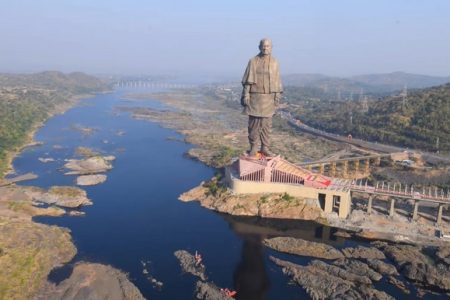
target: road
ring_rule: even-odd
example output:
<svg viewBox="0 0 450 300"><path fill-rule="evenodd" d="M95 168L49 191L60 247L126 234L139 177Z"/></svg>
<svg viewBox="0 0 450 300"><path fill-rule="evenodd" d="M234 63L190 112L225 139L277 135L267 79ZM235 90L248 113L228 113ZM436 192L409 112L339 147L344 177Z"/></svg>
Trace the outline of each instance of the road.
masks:
<svg viewBox="0 0 450 300"><path fill-rule="evenodd" d="M394 146L377 143L366 141L359 139L346 137L331 133L326 132L309 126L294 118L289 112L283 111L279 111L280 116L288 121L290 125L302 131L334 141L348 144L357 146L366 149L383 153L391 153L408 151L409 152L414 152L422 155L423 159L430 163L435 164L443 163L450 164L450 157L432 153L415 150Z"/></svg>

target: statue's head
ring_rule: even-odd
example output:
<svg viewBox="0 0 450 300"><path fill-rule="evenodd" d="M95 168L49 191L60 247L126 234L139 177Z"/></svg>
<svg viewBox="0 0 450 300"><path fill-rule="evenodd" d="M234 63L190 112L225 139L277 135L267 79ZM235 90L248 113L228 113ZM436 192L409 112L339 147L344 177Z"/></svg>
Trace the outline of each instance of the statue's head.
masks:
<svg viewBox="0 0 450 300"><path fill-rule="evenodd" d="M267 38L264 38L260 41L259 46L260 54L263 55L270 55L272 50L272 42L271 40Z"/></svg>

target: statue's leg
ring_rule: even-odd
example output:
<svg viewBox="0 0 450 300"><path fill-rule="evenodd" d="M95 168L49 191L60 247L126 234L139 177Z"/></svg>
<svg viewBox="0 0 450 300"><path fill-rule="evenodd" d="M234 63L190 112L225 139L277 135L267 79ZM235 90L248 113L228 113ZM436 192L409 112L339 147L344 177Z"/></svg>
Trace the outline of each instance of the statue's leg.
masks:
<svg viewBox="0 0 450 300"><path fill-rule="evenodd" d="M272 119L271 117L267 117L265 118L261 118L261 129L260 133L261 145L261 151L264 155L269 156L273 156L273 153L271 153L270 148L270 141L272 125Z"/></svg>
<svg viewBox="0 0 450 300"><path fill-rule="evenodd" d="M248 126L248 137L250 145L250 148L249 155L254 156L257 154L257 147L256 145L259 139L261 127L261 119L263 119L259 117L255 117L250 115L249 117Z"/></svg>

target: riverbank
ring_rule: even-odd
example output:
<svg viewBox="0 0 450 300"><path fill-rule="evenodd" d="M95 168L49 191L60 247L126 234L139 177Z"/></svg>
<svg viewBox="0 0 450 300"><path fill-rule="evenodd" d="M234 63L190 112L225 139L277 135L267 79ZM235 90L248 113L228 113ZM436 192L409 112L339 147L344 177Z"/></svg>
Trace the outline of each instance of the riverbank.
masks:
<svg viewBox="0 0 450 300"><path fill-rule="evenodd" d="M64 215L73 216L81 216L85 213L80 209L86 205L93 205L84 190L70 186L56 186L46 189L29 186L20 186L13 184L0 187L0 299L39 299L60 298L64 295L70 295L75 298L82 294L85 299L91 297L112 298L122 294L123 299L143 299L141 293L128 279L124 273L110 266L85 262L77 263L71 276L57 285L49 282L47 278L51 271L68 263L75 257L77 250L69 230L63 227L46 225L34 221L34 217L59 217ZM34 124L24 139L23 144L14 149L7 152L6 161L10 174L13 170L12 161L27 147L38 146L39 142L34 142L34 135L51 118L72 108L82 100L93 96L92 94L72 95L68 100L54 107L47 115L45 120Z"/></svg>
<svg viewBox="0 0 450 300"><path fill-rule="evenodd" d="M54 268L59 267L71 261L77 252L69 230L62 227L46 225L32 221L34 216L49 216L58 217L76 211L83 206L92 204L91 200L87 198L86 192L78 188L56 186L46 190L34 187L20 186L11 185L6 187L0 187L0 299L47 299L39 295L47 295L53 284L47 281L47 276ZM113 295L109 288L120 290L123 286L124 294L128 291L135 296L141 293L131 284L123 273L109 266L109 276L105 280L103 270L107 266L97 265L90 266L87 262L76 265L75 270L89 267L89 272L85 270L86 283L90 287L92 294L104 294L106 298ZM76 271L62 286L73 291L80 284L79 280L73 279L79 276ZM139 297L131 297L123 299L143 299L142 295ZM103 282L96 289L95 282ZM116 283L118 279L122 284Z"/></svg>
<svg viewBox="0 0 450 300"><path fill-rule="evenodd" d="M395 217L389 217L388 210L388 201L379 201L373 205L373 213L367 214L364 201L357 201L348 218L344 219L339 218L336 213L325 214L316 199L299 198L286 194L234 194L228 188L220 174L180 195L179 200L186 202L198 201L201 206L212 210L237 216L254 216L266 218L302 220L310 220L347 231L347 235L370 240L384 240L423 245L446 245L450 243L439 238L436 234L437 228L433 220L432 209L427 212L422 210L416 221L409 221L408 212L404 206L397 205ZM449 232L450 226L446 221L439 228L445 232Z"/></svg>
<svg viewBox="0 0 450 300"><path fill-rule="evenodd" d="M95 96L95 94L83 94L79 95L75 95L70 97L67 102L57 105L53 110L49 111L46 119L35 124L31 128L28 132L22 144L15 149L6 151L4 160L0 164L5 166L3 171L0 169L0 177L3 178L9 174L14 174L15 171L12 163L15 157L27 148L31 147L35 147L40 145L40 141L35 141L34 138L35 135L38 130L45 125L46 121L57 115L64 114L68 110L72 108L84 99L87 99L91 97Z"/></svg>
<svg viewBox="0 0 450 300"><path fill-rule="evenodd" d="M162 126L173 129L183 134L185 142L195 145L187 152L188 156L199 160L212 167L222 167L228 164L235 157L245 152L248 147L247 127L248 117L242 114L242 108L238 103L217 98L205 93L200 89L182 90L151 94L126 94L123 99L130 101L142 101L148 99L156 100L168 106L169 109L158 110L136 106L132 107L117 107L118 110L131 112L134 118L156 122ZM342 145L319 138L313 138L306 134L299 134L292 131L286 121L276 115L273 119L272 147L273 151L285 157L291 162L298 163L309 160L316 160L335 152L343 149Z"/></svg>

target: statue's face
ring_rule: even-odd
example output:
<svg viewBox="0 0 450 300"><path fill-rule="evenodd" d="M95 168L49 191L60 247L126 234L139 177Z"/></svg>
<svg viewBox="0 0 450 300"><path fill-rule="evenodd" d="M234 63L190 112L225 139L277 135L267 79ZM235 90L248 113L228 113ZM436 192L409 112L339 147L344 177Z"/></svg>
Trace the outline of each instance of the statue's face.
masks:
<svg viewBox="0 0 450 300"><path fill-rule="evenodd" d="M270 41L265 40L260 44L259 48L261 52L262 55L269 55L271 54L272 46Z"/></svg>

